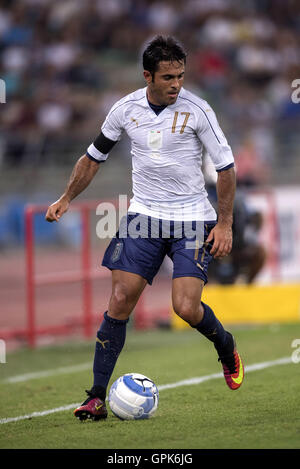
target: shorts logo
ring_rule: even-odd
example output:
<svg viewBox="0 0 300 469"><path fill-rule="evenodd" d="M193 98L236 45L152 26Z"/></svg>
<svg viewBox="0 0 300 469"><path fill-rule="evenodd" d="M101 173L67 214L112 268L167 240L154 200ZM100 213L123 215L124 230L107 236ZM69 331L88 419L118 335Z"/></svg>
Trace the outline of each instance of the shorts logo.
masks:
<svg viewBox="0 0 300 469"><path fill-rule="evenodd" d="M123 247L123 243L119 242L118 242L115 247L115 248L111 257L111 262L115 262L118 261L121 255Z"/></svg>

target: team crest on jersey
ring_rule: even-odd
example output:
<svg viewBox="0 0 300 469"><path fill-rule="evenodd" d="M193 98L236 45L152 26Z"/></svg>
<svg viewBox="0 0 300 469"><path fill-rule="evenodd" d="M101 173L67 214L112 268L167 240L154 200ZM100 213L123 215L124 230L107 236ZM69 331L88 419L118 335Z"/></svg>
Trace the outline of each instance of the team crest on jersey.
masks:
<svg viewBox="0 0 300 469"><path fill-rule="evenodd" d="M148 147L153 151L152 156L155 157L159 157L160 155L159 149L160 150L162 146L162 131L160 130L150 130L148 133Z"/></svg>
<svg viewBox="0 0 300 469"><path fill-rule="evenodd" d="M118 242L115 247L115 248L111 257L111 262L113 262L113 263L119 260L123 247L123 243L122 242Z"/></svg>
<svg viewBox="0 0 300 469"><path fill-rule="evenodd" d="M148 146L153 150L159 150L162 146L162 131L160 130L150 130L148 133Z"/></svg>

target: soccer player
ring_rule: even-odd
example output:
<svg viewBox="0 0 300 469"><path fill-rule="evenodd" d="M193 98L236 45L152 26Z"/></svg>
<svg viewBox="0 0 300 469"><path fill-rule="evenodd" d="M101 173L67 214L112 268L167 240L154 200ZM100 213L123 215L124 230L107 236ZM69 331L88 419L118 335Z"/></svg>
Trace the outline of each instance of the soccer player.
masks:
<svg viewBox="0 0 300 469"><path fill-rule="evenodd" d="M124 97L112 107L103 124L99 135L75 165L65 191L59 199L48 208L46 218L49 222L56 221L67 211L71 201L87 187L115 144L119 141L125 130L131 141L133 193L125 222L121 222L118 233L111 241L104 255L102 264L112 271L112 291L108 307L97 334L93 369L94 381L87 398L73 413L81 420L88 418L97 420L108 417L105 402L107 387L118 357L124 345L129 317L146 285L151 283L167 254L173 261L172 296L173 309L179 316L213 343L223 367L224 377L229 388L234 390L240 387L244 376L244 368L232 334L226 331L209 306L201 301L202 290L207 281L207 268L213 257L219 258L229 254L232 246L232 215L235 190L235 175L233 155L212 109L207 102L183 88L186 59L186 53L180 44L172 37L156 36L148 45L143 54L143 64L146 86ZM217 171L218 218L207 197L201 166L203 146L208 151ZM140 237L135 235L140 226Z"/></svg>

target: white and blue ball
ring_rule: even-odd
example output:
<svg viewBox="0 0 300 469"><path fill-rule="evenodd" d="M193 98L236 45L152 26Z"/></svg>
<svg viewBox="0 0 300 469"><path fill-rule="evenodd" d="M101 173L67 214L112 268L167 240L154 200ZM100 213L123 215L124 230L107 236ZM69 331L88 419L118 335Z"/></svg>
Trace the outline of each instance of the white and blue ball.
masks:
<svg viewBox="0 0 300 469"><path fill-rule="evenodd" d="M154 382L144 375L137 373L128 373L117 379L112 385L110 390L108 399L111 410L117 417L123 420L129 420L146 419L153 416L158 406L159 395L158 390Z"/></svg>

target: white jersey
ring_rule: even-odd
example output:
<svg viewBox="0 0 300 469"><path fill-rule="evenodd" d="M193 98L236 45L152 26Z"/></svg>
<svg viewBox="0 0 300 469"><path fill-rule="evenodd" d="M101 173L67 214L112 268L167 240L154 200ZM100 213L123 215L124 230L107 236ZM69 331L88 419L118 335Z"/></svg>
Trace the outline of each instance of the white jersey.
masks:
<svg viewBox="0 0 300 469"><path fill-rule="evenodd" d="M130 202L129 212L136 212L158 218L172 220L216 220L216 213L208 200L202 169L202 155L204 146L210 156L217 171L231 166L234 161L231 149L219 125L214 112L207 102L182 87L175 103L168 106L157 115L150 107L147 99L146 87L130 94L117 102L109 112L102 126L101 130L105 137L114 141L120 140L123 132L127 133L131 141L133 192L133 197ZM92 143L87 151L95 160L104 161L108 156L98 151Z"/></svg>

